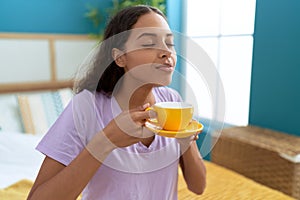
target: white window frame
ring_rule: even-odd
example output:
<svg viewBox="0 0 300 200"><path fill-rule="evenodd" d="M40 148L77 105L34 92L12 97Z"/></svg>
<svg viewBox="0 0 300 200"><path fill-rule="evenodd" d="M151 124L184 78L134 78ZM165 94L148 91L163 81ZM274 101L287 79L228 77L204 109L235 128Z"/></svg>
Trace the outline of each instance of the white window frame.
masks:
<svg viewBox="0 0 300 200"><path fill-rule="evenodd" d="M255 16L255 12L256 0L185 0L186 14L186 35L202 47L207 53L215 65L220 76L224 88L225 98L225 118L223 122L234 125L247 125L249 116L250 89L252 61L253 39ZM218 108L213 105L210 93L214 92L218 93L220 89L218 79L216 79L216 91L209 91L204 77L199 75L188 63L185 63L185 68L186 83L184 87L184 94L185 100L191 102L196 105L196 109L200 118L211 119L214 114L213 112L218 112Z"/></svg>

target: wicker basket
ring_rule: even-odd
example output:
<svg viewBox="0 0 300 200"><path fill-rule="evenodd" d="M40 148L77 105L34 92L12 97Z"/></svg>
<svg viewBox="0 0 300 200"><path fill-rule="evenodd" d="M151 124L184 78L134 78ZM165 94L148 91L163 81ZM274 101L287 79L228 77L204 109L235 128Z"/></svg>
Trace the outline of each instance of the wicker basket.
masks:
<svg viewBox="0 0 300 200"><path fill-rule="evenodd" d="M253 126L248 126L246 127L236 127L224 129L219 137L215 133L213 138L216 143L211 154L211 161L235 171L258 182L287 194L297 199L300 199L300 137L298 137L274 131Z"/></svg>

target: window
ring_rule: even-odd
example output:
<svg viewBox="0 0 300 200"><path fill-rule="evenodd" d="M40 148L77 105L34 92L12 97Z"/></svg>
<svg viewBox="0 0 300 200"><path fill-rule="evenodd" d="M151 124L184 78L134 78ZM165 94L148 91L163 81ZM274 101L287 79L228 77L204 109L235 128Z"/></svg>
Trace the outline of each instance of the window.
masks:
<svg viewBox="0 0 300 200"><path fill-rule="evenodd" d="M255 9L255 0L188 0L186 3L186 32L187 36L200 45L212 60L218 71L224 88L225 98L225 122L234 125L248 125L250 90L250 86L252 59L253 40ZM187 83L185 86L185 99L197 106L197 111L200 117L212 119L213 112L218 112L218 109L213 108L212 103L211 92L208 88L204 76L201 77L194 67L187 63L186 66L186 77ZM215 88L218 95L218 79L216 79ZM189 48L187 48L187 54L189 54Z"/></svg>

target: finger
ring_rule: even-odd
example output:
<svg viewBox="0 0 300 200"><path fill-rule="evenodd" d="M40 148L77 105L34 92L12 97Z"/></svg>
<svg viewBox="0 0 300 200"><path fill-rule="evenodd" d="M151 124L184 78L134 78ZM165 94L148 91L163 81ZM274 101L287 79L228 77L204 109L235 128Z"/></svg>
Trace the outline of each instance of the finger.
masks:
<svg viewBox="0 0 300 200"><path fill-rule="evenodd" d="M148 110L150 111L145 111L133 112L131 115L134 121L145 122L146 119L147 121L147 119L156 117L156 112L154 111Z"/></svg>
<svg viewBox="0 0 300 200"><path fill-rule="evenodd" d="M153 110L146 110L150 105L151 104L147 103L141 106L131 110L131 115L133 119L133 120L142 121L146 120L150 118L155 118L157 117L157 113Z"/></svg>
<svg viewBox="0 0 300 200"><path fill-rule="evenodd" d="M149 103L145 103L145 104L132 109L131 110L132 112L137 111L143 111L147 108L151 106L150 105Z"/></svg>

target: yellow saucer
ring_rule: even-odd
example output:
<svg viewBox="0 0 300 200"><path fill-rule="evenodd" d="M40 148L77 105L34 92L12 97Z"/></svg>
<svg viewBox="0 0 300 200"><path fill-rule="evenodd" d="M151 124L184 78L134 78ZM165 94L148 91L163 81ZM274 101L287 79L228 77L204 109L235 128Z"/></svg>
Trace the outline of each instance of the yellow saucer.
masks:
<svg viewBox="0 0 300 200"><path fill-rule="evenodd" d="M201 133L203 129L204 126L202 124L195 120L192 121L185 130L176 131L172 131L164 130L153 120L152 119L150 123L148 120L145 124L146 128L147 128L153 132L161 136L176 138L184 138L192 135L197 133Z"/></svg>

